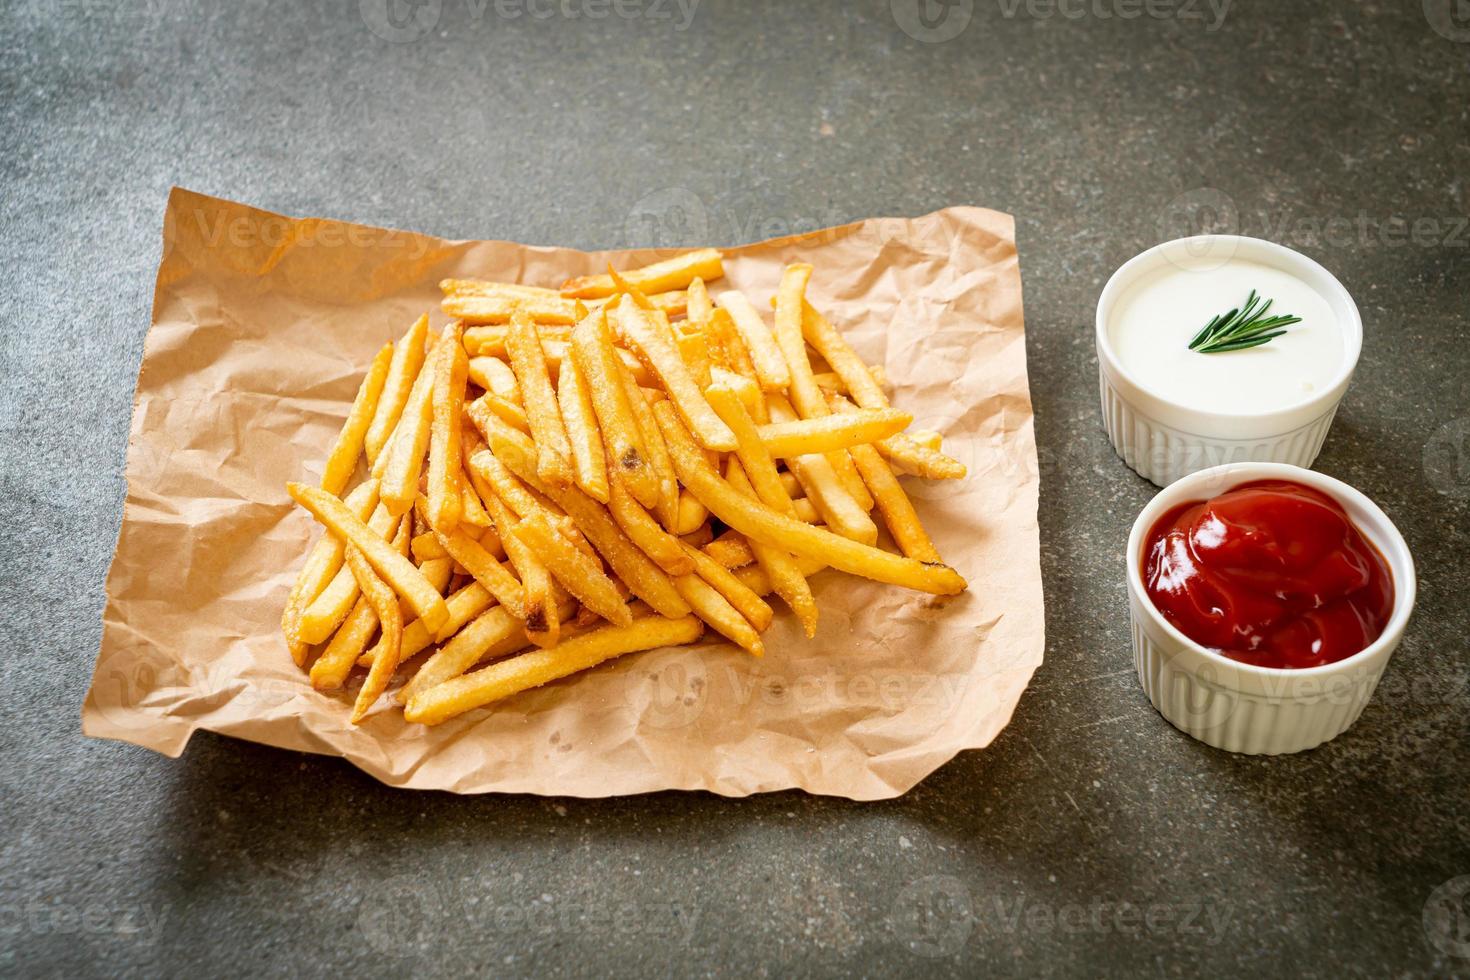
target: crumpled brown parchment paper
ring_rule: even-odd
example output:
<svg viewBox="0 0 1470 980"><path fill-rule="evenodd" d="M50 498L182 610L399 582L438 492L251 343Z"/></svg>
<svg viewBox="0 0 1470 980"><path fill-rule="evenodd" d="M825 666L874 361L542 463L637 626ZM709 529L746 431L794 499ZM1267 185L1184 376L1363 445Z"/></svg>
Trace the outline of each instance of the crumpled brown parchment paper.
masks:
<svg viewBox="0 0 1470 980"><path fill-rule="evenodd" d="M168 203L162 259L131 426L124 519L108 581L102 642L82 717L84 734L127 741L176 757L199 728L281 747L341 756L389 785L466 793L513 792L599 797L671 789L701 789L732 796L792 788L862 800L899 796L963 749L982 748L1004 727L1042 657L1044 628L1037 519L1038 474L1026 370L1021 285L1011 217L979 208L954 207L915 219L879 219L727 250L727 278L712 289L740 288L764 309L788 260L815 265L810 294L866 359L887 369L896 405L914 413L916 427L943 431L946 449L971 468L964 482L904 481L941 552L971 582L968 594L944 601L828 571L812 579L822 614L817 639L806 642L789 614L778 614L761 661L719 641L634 655L433 728L411 725L382 705L361 727L349 725L350 695L316 693L286 653L277 625L283 601L318 527L283 491L286 480L315 480L369 359L425 310L440 325L438 280L452 275L556 285L569 276L646 263L675 249L591 253L494 241L454 241L321 219L293 219L175 188Z"/></svg>

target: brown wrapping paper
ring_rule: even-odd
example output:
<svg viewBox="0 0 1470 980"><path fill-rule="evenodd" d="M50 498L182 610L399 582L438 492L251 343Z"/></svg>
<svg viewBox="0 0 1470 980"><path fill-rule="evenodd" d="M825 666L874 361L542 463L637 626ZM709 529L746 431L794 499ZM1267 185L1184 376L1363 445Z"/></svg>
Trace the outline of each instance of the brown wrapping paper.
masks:
<svg viewBox="0 0 1470 980"><path fill-rule="evenodd" d="M291 749L342 756L389 785L470 793L498 791L597 797L671 789L701 789L732 796L793 788L856 799L889 798L903 793L963 749L984 747L1003 729L1043 654L1043 613L1037 521L1037 464L1026 372L1020 276L1010 216L974 208L952 208L912 220L874 220L728 250L726 288L738 287L763 307L788 260L815 265L810 294L865 358L886 368L896 405L914 413L916 427L938 429L971 472L963 482L904 481L940 550L971 582L965 596L942 600L828 571L812 579L822 616L817 639L806 642L789 613L778 614L761 661L722 642L636 654L432 728L409 724L384 702L360 727L348 724L352 692L317 693L287 656L278 628L281 606L318 527L283 491L287 480L315 480L372 354L427 310L440 325L438 280L474 276L555 286L569 276L646 263L673 250L592 253L498 242L453 241L320 219L293 219L176 189L169 202L161 267L131 428L124 519L108 581L102 642L82 718L85 735L130 741L176 758L198 728Z"/></svg>

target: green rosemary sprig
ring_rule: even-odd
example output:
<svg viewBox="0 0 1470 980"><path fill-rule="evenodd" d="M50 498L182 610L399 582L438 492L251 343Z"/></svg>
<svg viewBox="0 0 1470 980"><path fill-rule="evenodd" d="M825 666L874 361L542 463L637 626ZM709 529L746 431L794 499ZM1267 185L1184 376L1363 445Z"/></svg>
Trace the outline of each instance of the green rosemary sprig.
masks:
<svg viewBox="0 0 1470 980"><path fill-rule="evenodd" d="M1282 328L1302 322L1300 316L1266 316L1274 300L1262 300L1253 289L1245 306L1216 317L1193 338L1189 345L1190 349L1205 354L1244 350L1263 345L1288 332Z"/></svg>

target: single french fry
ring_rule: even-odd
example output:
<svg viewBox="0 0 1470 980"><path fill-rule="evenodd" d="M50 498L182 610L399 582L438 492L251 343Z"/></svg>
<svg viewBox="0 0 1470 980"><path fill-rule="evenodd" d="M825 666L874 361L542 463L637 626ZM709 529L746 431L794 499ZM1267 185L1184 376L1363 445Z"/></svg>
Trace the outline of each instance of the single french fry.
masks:
<svg viewBox="0 0 1470 980"><path fill-rule="evenodd" d="M582 321L572 335L571 352L581 376L585 381L606 446L608 471L623 476L631 494L646 507L654 507L658 503L660 491L657 475L653 471L611 340L604 312L598 311Z"/></svg>
<svg viewBox="0 0 1470 980"><path fill-rule="evenodd" d="M783 470L779 474L783 487L789 496L794 500L803 497L804 491L799 481L794 474L788 470Z"/></svg>
<svg viewBox="0 0 1470 980"><path fill-rule="evenodd" d="M862 408L870 409L887 408L890 403L878 382L869 371L867 366L829 321L807 301L803 300L801 315L801 331L806 340L828 363L836 374L842 378L844 385L854 401Z"/></svg>
<svg viewBox="0 0 1470 980"><path fill-rule="evenodd" d="M632 496L625 487L622 480L616 478L611 482L608 510L621 529L645 554L670 575L686 574L692 570L689 560L680 547L677 538L664 530Z"/></svg>
<svg viewBox="0 0 1470 980"><path fill-rule="evenodd" d="M460 341L462 327L456 322L445 327L439 343L450 346L436 361L432 405L432 416L427 477L427 517L431 528L448 533L457 527L463 513L463 496L460 489L459 475L462 464L460 440L464 394L467 377L467 362Z"/></svg>
<svg viewBox="0 0 1470 980"><path fill-rule="evenodd" d="M613 623L624 624L631 622L632 615L614 582L603 572L596 561L574 546L551 525L543 515L535 514L513 526L512 535L537 554L559 583L572 595L603 618Z"/></svg>
<svg viewBox="0 0 1470 980"><path fill-rule="evenodd" d="M817 418L770 423L759 427L759 437L771 455L780 459L802 455L829 452L872 443L902 431L912 420L911 414L895 409L860 409L851 414L836 414Z"/></svg>
<svg viewBox="0 0 1470 980"><path fill-rule="evenodd" d="M704 279L697 276L689 284L687 291L687 318L689 323L697 327L705 323L714 309Z"/></svg>
<svg viewBox="0 0 1470 980"><path fill-rule="evenodd" d="M659 379L669 397L699 442L707 448L719 451L734 450L734 438L728 429L708 405L673 342L671 333L628 297L615 309L619 333L636 348L634 352Z"/></svg>
<svg viewBox="0 0 1470 980"><path fill-rule="evenodd" d="M692 534L702 526L708 518L708 511L689 492L680 490L678 517L673 533L680 536Z"/></svg>
<svg viewBox="0 0 1470 980"><path fill-rule="evenodd" d="M929 479L964 479L967 474L967 467L962 463L943 453L927 448L904 434L899 434L882 440L875 444L876 449L891 462L902 467L905 471Z"/></svg>
<svg viewBox="0 0 1470 980"><path fill-rule="evenodd" d="M513 533L515 521L507 505L493 493L486 501L500 535L508 557L519 577L525 593L525 626L527 638L536 645L546 647L555 646L559 640L561 627L554 597L550 570L535 547L526 544L522 538ZM578 550L568 542L567 547L574 552ZM557 533L552 534L562 540Z"/></svg>
<svg viewBox="0 0 1470 980"><path fill-rule="evenodd" d="M678 485L661 432L653 416L650 404L630 372L623 370L622 374L633 416L642 436L648 463L657 480L659 493L656 503L651 509L656 511L663 526L670 529L677 519L678 497ZM623 486L628 487L627 480L622 480ZM614 484L621 481L614 479Z"/></svg>
<svg viewBox="0 0 1470 980"><path fill-rule="evenodd" d="M697 617L688 615L675 619L652 616L638 619L626 626L609 625L574 638L551 650L536 650L486 667L414 694L406 704L405 719L413 723L438 724L465 712L587 669L618 656L643 650L695 643L703 633L704 625Z"/></svg>
<svg viewBox="0 0 1470 980"><path fill-rule="evenodd" d="M439 283L441 291L446 295L467 295L537 300L554 300L562 298L558 290L530 285L475 279L462 279L446 278Z"/></svg>
<svg viewBox="0 0 1470 980"><path fill-rule="evenodd" d="M707 281L723 278L722 254L717 249L704 249L690 252L640 268L621 273L626 282L646 294L685 289L697 278ZM588 299L610 296L618 289L612 275L605 274L568 279L562 286L561 295L565 297Z"/></svg>
<svg viewBox="0 0 1470 980"><path fill-rule="evenodd" d="M690 610L666 574L632 542L602 506L575 488L558 489L550 487L541 487L574 522L627 587L661 615L672 618L687 615ZM529 441L508 429L502 428L489 433L493 454L511 471L534 486L534 450Z"/></svg>
<svg viewBox="0 0 1470 980"><path fill-rule="evenodd" d="M558 399L572 452L574 467L574 481L578 487L594 499L605 504L609 499L609 481L602 435L585 381L573 360L563 364L558 381Z"/></svg>
<svg viewBox="0 0 1470 980"><path fill-rule="evenodd" d="M427 358L410 394L397 427L375 466L381 468L380 498L395 516L403 514L411 507L418 492L419 481L429 444L433 417L433 390L439 364L447 356L453 356L451 346L440 343Z"/></svg>
<svg viewBox="0 0 1470 980"><path fill-rule="evenodd" d="M942 435L935 430L910 430L907 435L917 444L933 451L942 451Z"/></svg>
<svg viewBox="0 0 1470 980"><path fill-rule="evenodd" d="M784 270L776 298L774 336L791 374L790 399L804 418L827 414L827 406L814 380L802 330L802 317L805 292L813 270L809 264L797 263L789 266Z"/></svg>
<svg viewBox="0 0 1470 980"><path fill-rule="evenodd" d="M686 552L694 563L696 575L715 589L759 632L763 632L770 627L774 617L774 610L764 600L741 582L734 573L700 550L685 544Z"/></svg>
<svg viewBox="0 0 1470 980"><path fill-rule="evenodd" d="M476 541L460 532L456 531L448 534L435 532L444 550L519 619L526 619L526 595L522 584L492 555Z"/></svg>
<svg viewBox="0 0 1470 980"><path fill-rule="evenodd" d="M360 595L356 580L344 562L329 583L303 611L300 618L298 632L302 640L313 644L323 642L337 630L352 611ZM391 536L398 522L380 502L367 519L366 525L373 534L385 539Z"/></svg>
<svg viewBox="0 0 1470 980"><path fill-rule="evenodd" d="M477 356L468 361L468 376L470 380L483 389L516 404L520 404L521 396L518 382L511 367L499 357L487 356Z"/></svg>
<svg viewBox="0 0 1470 980"><path fill-rule="evenodd" d="M734 570L755 562L755 556L746 537L738 531L728 530L701 548L703 552L726 568Z"/></svg>
<svg viewBox="0 0 1470 980"><path fill-rule="evenodd" d="M375 464L398 423L425 358L425 344L429 334L429 317L423 314L413 325L394 349L385 381L377 402L371 423L364 437L364 447L370 463Z"/></svg>
<svg viewBox="0 0 1470 980"><path fill-rule="evenodd" d="M674 578L675 585L698 617L721 634L754 656L761 658L764 654L764 646L756 630L719 592L697 575L685 574Z"/></svg>
<svg viewBox="0 0 1470 980"><path fill-rule="evenodd" d="M342 538L329 530L324 530L300 571L288 598L282 617L282 629L290 652L296 665L302 667L312 644L301 636L302 615L335 578L344 563L345 544ZM369 479L352 491L343 502L349 511L362 520L368 519L377 505L377 481Z"/></svg>
<svg viewBox="0 0 1470 980"><path fill-rule="evenodd" d="M572 300L559 297L555 299L529 296L490 296L459 293L447 296L441 302L441 310L449 316L471 326L508 323L519 310L537 322L552 325L568 325L575 322L576 308Z"/></svg>
<svg viewBox="0 0 1470 980"><path fill-rule="evenodd" d="M783 548L749 538L748 543L758 565L765 570L776 592L796 616L807 638L815 637L819 616L819 610L809 585L800 570L797 557ZM727 477L733 489L748 497L759 499L759 492L753 487L739 459L731 457L727 466Z"/></svg>
<svg viewBox="0 0 1470 980"><path fill-rule="evenodd" d="M410 561L394 549L340 501L317 488L289 482L288 493L320 522L361 551L377 573L401 596L405 598L430 628L437 628L447 618L448 612L442 597Z"/></svg>
<svg viewBox="0 0 1470 980"><path fill-rule="evenodd" d="M513 316L507 342L512 367L521 386L523 403L537 449L537 472L541 481L558 486L567 486L573 481L572 452L535 324L522 312Z"/></svg>
<svg viewBox="0 0 1470 980"><path fill-rule="evenodd" d="M504 398L492 392L487 392L470 404L477 404L493 412L500 418L520 431L530 436L531 429L528 417L521 405Z"/></svg>
<svg viewBox="0 0 1470 980"><path fill-rule="evenodd" d="M749 352L760 385L765 391L785 391L791 384L791 373L780 347L756 309L742 293L730 291L720 295L717 300L718 305L729 312L734 325Z"/></svg>
<svg viewBox="0 0 1470 980"><path fill-rule="evenodd" d="M359 724L385 690L400 661L402 636L404 625L397 597L389 586L379 578L360 551L349 547L347 560L366 600L370 603L378 621L380 636L374 647L373 663L355 702L351 718L352 724ZM402 535L407 535L409 528L405 526L398 531Z"/></svg>
<svg viewBox="0 0 1470 980"><path fill-rule="evenodd" d="M940 563L926 563L882 551L781 515L752 497L745 496L714 472L671 406L661 403L654 408L682 482L721 521L752 539L799 555L819 559L836 568L877 581L885 582L939 595L957 594L966 588L965 580L953 569Z"/></svg>
<svg viewBox="0 0 1470 980"><path fill-rule="evenodd" d="M393 353L392 345L388 344L379 350L363 379L347 417L327 460L320 488L339 497L356 469L358 457L363 451L365 437L375 415L378 402L387 379Z"/></svg>
<svg viewBox="0 0 1470 980"><path fill-rule="evenodd" d="M501 359L508 357L507 339L510 328L509 323L515 304L507 304L504 321L492 326L467 326L463 335L463 342L467 353L471 358L490 357ZM538 334L544 348L548 344L567 341L570 337L574 320L564 324L552 324L542 320L538 324Z"/></svg>

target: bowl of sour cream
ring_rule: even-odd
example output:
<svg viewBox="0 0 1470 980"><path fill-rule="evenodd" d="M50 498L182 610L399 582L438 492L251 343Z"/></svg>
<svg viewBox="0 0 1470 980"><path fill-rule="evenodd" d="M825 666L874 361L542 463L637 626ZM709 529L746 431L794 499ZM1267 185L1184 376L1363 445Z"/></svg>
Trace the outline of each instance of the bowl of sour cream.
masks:
<svg viewBox="0 0 1470 980"><path fill-rule="evenodd" d="M1271 462L1310 467L1318 455L1357 364L1362 346L1362 321L1356 304L1338 279L1313 259L1278 244L1242 236L1209 235L1169 242L1146 251L1119 268L1103 290L1097 309L1096 336L1104 426L1119 456L1140 475L1162 487L1200 470L1230 463Z"/></svg>

